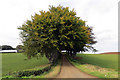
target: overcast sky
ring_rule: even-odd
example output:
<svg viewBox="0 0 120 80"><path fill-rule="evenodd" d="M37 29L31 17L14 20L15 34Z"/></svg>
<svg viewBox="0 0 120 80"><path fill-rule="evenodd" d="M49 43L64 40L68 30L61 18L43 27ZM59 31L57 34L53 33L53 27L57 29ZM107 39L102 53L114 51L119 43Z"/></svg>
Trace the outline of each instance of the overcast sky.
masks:
<svg viewBox="0 0 120 80"><path fill-rule="evenodd" d="M79 17L83 20L87 21L87 23L88 25L93 27L93 31L95 34L96 40L99 42L94 46L99 52L97 53L104 52L114 52L118 51L118 4L119 0L1 0L0 3L0 45L12 45L10 46L15 47L19 44L21 44L21 42L19 38L19 31L17 28L17 27L22 25L26 20L31 18L31 15L34 15L34 13L39 13L40 10L44 10L47 11L49 6L49 5L58 6L59 4L65 7L69 7L71 11L74 8L76 12L78 17Z"/></svg>

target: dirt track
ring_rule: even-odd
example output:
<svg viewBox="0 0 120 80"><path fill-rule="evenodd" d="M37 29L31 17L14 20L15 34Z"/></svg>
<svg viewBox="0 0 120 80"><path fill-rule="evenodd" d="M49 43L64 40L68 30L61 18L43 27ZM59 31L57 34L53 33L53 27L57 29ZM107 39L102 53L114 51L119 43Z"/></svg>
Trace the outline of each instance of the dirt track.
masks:
<svg viewBox="0 0 120 80"><path fill-rule="evenodd" d="M74 67L74 66L70 64L68 60L67 60L65 56L63 56L62 65L60 74L56 77L59 78L98 78L93 76L92 76L86 73L82 72L78 69Z"/></svg>

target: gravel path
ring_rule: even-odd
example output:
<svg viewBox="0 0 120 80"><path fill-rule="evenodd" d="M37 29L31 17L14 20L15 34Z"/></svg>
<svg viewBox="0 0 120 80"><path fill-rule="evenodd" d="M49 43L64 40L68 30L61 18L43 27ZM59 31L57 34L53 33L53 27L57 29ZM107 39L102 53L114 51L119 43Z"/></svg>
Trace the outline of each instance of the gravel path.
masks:
<svg viewBox="0 0 120 80"><path fill-rule="evenodd" d="M93 76L92 76L86 73L82 72L78 69L76 68L71 64L69 62L66 58L67 57L63 56L62 64L61 68L61 72L60 73L57 77L58 78L98 78Z"/></svg>

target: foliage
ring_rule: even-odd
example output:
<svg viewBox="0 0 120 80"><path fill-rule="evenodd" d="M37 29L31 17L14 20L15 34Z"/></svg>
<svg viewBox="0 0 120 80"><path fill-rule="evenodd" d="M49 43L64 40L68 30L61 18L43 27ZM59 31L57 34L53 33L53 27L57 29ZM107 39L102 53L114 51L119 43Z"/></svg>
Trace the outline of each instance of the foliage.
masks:
<svg viewBox="0 0 120 80"><path fill-rule="evenodd" d="M94 41L94 37L92 32L92 28L88 26L86 26L86 22L81 19L79 19L81 18L76 16L76 13L73 8L73 10L69 10L69 7L65 7L59 6L58 7L50 6L49 11L45 12L46 11L40 11L40 14L35 13L35 15L31 17L31 20L27 20L23 25L18 28L18 29L22 30L20 34L22 39L22 41L25 47L25 52L27 56L32 57L30 56L35 56L39 53L42 55L44 55L44 53L51 63L52 63L56 61L62 50L67 50L68 52L66 53L71 54L72 54L72 51L75 54L80 51L85 51L89 49L94 49L91 45L96 43L96 41Z"/></svg>
<svg viewBox="0 0 120 80"><path fill-rule="evenodd" d="M16 48L17 52L20 53L24 52L24 46L22 45L17 45Z"/></svg>
<svg viewBox="0 0 120 80"><path fill-rule="evenodd" d="M0 50L2 50L2 46L0 44Z"/></svg>
<svg viewBox="0 0 120 80"><path fill-rule="evenodd" d="M1 46L2 50L14 50L14 48L8 45L3 45Z"/></svg>
<svg viewBox="0 0 120 80"><path fill-rule="evenodd" d="M43 74L45 72L49 71L51 68L51 66L47 66L49 67L45 67L44 69L36 70L30 71L32 70L28 71L30 70L27 71L23 71L12 73L9 75L11 77L5 76L3 77L5 78L9 78L13 77L13 78L17 77L21 77L26 76L27 77L33 75L35 76Z"/></svg>
<svg viewBox="0 0 120 80"><path fill-rule="evenodd" d="M17 77L29 76L34 75L35 76L43 74L45 72L49 71L51 68L51 66L47 66L49 67L45 67L45 68L41 70L31 71L22 71L17 73Z"/></svg>

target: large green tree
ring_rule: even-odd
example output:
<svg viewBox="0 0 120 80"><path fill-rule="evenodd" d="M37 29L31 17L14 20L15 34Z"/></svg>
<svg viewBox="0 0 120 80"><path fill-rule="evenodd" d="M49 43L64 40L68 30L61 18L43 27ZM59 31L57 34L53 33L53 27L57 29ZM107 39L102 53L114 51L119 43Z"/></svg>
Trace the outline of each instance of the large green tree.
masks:
<svg viewBox="0 0 120 80"><path fill-rule="evenodd" d="M95 41L94 40L94 35L92 32L92 28L91 28L88 26L86 26L86 22L81 19L79 19L81 18L76 16L76 13L73 8L73 10L69 10L69 7L65 7L59 6L58 7L50 6L49 9L50 10L46 12L44 11L40 11L40 14L35 13L35 15L31 17L31 20L27 20L23 25L18 28L18 29L22 30L20 34L21 34L22 41L24 45L25 49L25 51L26 55L30 57L32 56L36 56L38 53L42 55L46 55L46 56L49 60L52 63L56 61L59 57L61 55L61 51L63 50L67 50L67 53L72 55L73 53L75 56L76 52L83 51L85 51L89 49L95 49L91 46L97 42Z"/></svg>

